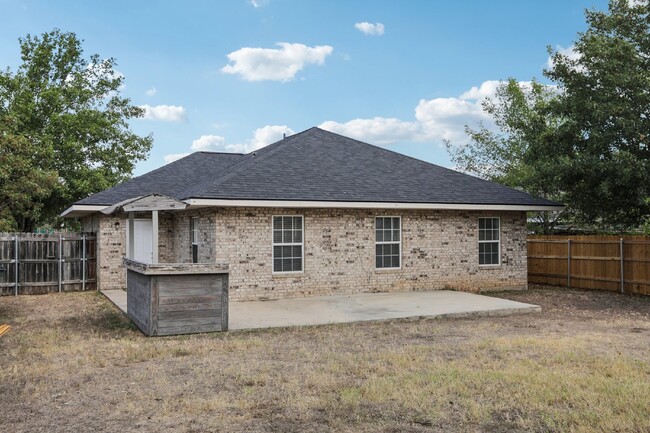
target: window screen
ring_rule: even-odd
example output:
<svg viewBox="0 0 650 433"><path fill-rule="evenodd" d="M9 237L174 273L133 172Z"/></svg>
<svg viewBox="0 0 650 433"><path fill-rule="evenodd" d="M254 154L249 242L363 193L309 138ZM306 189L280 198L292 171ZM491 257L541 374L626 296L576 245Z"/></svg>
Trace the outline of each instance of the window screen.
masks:
<svg viewBox="0 0 650 433"><path fill-rule="evenodd" d="M500 222L499 218L479 218L479 265L496 265L500 264Z"/></svg>
<svg viewBox="0 0 650 433"><path fill-rule="evenodd" d="M401 232L401 221L400 217L376 217L376 268L400 268Z"/></svg>
<svg viewBox="0 0 650 433"><path fill-rule="evenodd" d="M303 271L303 216L273 216L273 272L299 272Z"/></svg>

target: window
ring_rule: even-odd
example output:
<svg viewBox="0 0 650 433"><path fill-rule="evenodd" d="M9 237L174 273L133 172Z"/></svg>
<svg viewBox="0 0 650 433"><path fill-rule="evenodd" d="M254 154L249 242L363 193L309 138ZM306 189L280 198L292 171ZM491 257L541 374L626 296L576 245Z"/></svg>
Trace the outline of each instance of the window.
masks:
<svg viewBox="0 0 650 433"><path fill-rule="evenodd" d="M400 268L401 244L401 217L376 217L376 269L387 268Z"/></svg>
<svg viewBox="0 0 650 433"><path fill-rule="evenodd" d="M199 217L192 217L190 220L190 225L191 247L192 263L198 263L198 254L199 232Z"/></svg>
<svg viewBox="0 0 650 433"><path fill-rule="evenodd" d="M273 216L273 273L290 272L303 272L303 216Z"/></svg>
<svg viewBox="0 0 650 433"><path fill-rule="evenodd" d="M479 218L479 265L500 265L500 218Z"/></svg>

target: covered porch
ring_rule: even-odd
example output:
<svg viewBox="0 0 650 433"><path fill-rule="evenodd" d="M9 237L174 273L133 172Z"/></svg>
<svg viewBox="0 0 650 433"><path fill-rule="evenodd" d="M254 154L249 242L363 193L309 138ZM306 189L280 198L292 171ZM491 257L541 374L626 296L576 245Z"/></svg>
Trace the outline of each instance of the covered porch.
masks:
<svg viewBox="0 0 650 433"><path fill-rule="evenodd" d="M102 290L104 294L123 310L142 332L148 336L185 334L201 332L223 331L228 329L228 265L224 263L197 263L197 255L192 247L191 262L175 263L161 260L161 247L169 249L169 245L161 244L160 227L160 214L184 211L188 204L156 193L123 201L100 211L106 215L127 214L126 243L126 253L122 264L127 269L126 280L127 290Z"/></svg>

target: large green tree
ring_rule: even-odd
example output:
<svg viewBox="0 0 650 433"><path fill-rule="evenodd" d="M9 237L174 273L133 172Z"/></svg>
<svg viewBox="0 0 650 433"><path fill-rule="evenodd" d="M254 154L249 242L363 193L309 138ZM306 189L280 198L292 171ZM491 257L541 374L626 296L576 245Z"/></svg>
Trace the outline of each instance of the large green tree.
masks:
<svg viewBox="0 0 650 433"><path fill-rule="evenodd" d="M558 163L557 156L548 144L554 137L560 120L549 112L549 106L557 96L555 89L535 81L521 84L512 78L498 85L495 96L482 102L483 109L492 119L496 128L482 124L476 129L466 126L465 130L470 139L468 145L460 146L447 142L447 148L455 165L465 171L507 186L526 191L536 196L563 201L563 190L554 170ZM544 233L550 233L562 214L557 212L540 212L533 215Z"/></svg>
<svg viewBox="0 0 650 433"><path fill-rule="evenodd" d="M30 231L40 224L53 223L59 213L73 202L90 194L105 189L129 178L136 162L146 157L152 145L152 136L141 137L131 131L128 121L144 115L144 111L120 95L124 78L115 68L117 62L112 58L102 58L97 54L84 58L82 43L75 34L56 30L37 36L28 35L19 39L22 63L16 71L0 71L0 124L2 128L0 139L0 158L7 162L0 171L0 198L8 201L0 209L1 227L22 231Z"/></svg>
<svg viewBox="0 0 650 433"><path fill-rule="evenodd" d="M558 139L554 141L554 151L561 155L564 162L558 169L565 187L566 200L578 210L576 216L584 222L596 222L608 226L629 227L637 226L650 214L650 82L650 9L648 1L611 0L608 12L592 10L586 12L588 31L579 34L573 49L576 55L572 56L552 50L552 66L545 75L556 83L563 93L553 104L552 111L565 119L558 131Z"/></svg>
<svg viewBox="0 0 650 433"><path fill-rule="evenodd" d="M43 200L49 196L57 184L56 172L39 168L38 162L48 157L42 154L43 149L36 146L24 136L16 132L14 120L6 116L0 119L0 232L14 231L23 226L27 220L39 219L43 208Z"/></svg>
<svg viewBox="0 0 650 433"><path fill-rule="evenodd" d="M484 108L496 124L498 130L466 128L472 143L464 147L449 146L454 162L465 170L486 178L539 195L560 200L567 204L571 220L584 224L613 228L637 227L650 217L650 22L648 1L611 0L607 12L591 10L586 12L588 30L579 34L571 52L550 50L552 66L544 73L554 84L546 86L534 82L530 88L523 87L511 80L499 87L495 97L485 103ZM550 230L555 215L541 214L544 231Z"/></svg>

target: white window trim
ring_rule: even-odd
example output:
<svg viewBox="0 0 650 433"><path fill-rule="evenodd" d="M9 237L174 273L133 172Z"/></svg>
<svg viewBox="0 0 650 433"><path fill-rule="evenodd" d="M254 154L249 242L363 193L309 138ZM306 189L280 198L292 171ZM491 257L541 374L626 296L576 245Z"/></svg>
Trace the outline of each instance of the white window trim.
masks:
<svg viewBox="0 0 650 433"><path fill-rule="evenodd" d="M496 219L499 221L499 225L498 234L499 238L497 242L498 244L498 264L480 264L480 254L478 255L479 265L480 268L492 268L501 266L501 224L500 217L492 216L488 216L484 217L479 217L479 223L478 227L479 233L478 240L478 244L485 243L494 243L494 240L486 240L480 241L480 219ZM480 252L480 247L476 249Z"/></svg>
<svg viewBox="0 0 650 433"><path fill-rule="evenodd" d="M305 228L304 230L305 220L304 215L294 214L290 215L286 215L272 215L271 222L271 240L272 260L271 264L272 274L278 275L295 274L303 274L305 271ZM301 227L302 235L302 242L298 243L280 243L278 244L274 243L273 234L274 236L274 219L277 217L300 217L302 223ZM275 271L274 266L274 262L275 258L274 253L274 246L301 246L302 260L302 270L298 271Z"/></svg>
<svg viewBox="0 0 650 433"><path fill-rule="evenodd" d="M379 271L398 270L402 268L402 260L403 262L402 253L403 225L401 216L393 215L376 215L374 219L375 221L374 227L374 231L373 235L375 240L375 245L396 244L396 242L399 246L399 259L400 267L377 267L376 260L377 256L375 247L374 251L374 255L373 259L375 264L375 270ZM399 241L397 242L392 241L388 242L383 241L379 243L376 239L377 223L377 218L398 218L400 225L400 232Z"/></svg>

